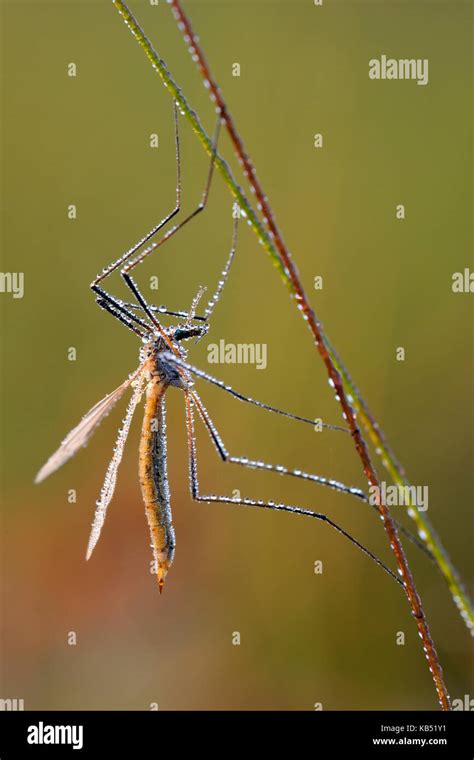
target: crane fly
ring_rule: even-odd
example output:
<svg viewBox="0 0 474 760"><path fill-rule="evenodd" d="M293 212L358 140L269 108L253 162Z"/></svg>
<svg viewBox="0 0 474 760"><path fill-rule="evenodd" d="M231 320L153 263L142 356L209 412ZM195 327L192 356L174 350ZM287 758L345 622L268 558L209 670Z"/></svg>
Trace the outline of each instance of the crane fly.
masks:
<svg viewBox="0 0 474 760"><path fill-rule="evenodd" d="M325 514L300 507L276 502L201 493L198 481L195 430L195 414L196 410L221 460L247 468L269 471L306 480L358 498L368 503L368 497L359 489L318 475L229 454L224 442L194 386L193 377L212 384L239 400L296 421L314 426L315 421L274 407L246 396L189 363L184 343L192 338L199 340L207 334L214 309L219 300L230 271L236 248L239 213L233 208L233 231L230 252L215 291L201 316L196 312L205 288L199 288L188 311L172 311L163 306L150 305L143 296L130 273L140 263L205 209L209 196L221 119L218 118L209 170L200 203L191 213L156 240L151 239L180 212L181 204L180 148L177 106L175 102L174 113L176 163L176 202L173 210L130 249L103 270L91 283L97 304L139 337L141 341L139 365L120 386L92 407L65 439L37 474L35 482L39 483L54 472L86 445L98 426L129 388L133 390L98 500L86 555L89 559L97 543L115 489L118 471L135 410L145 394L144 412L139 448L139 479L151 540L156 578L161 593L176 551L167 468L167 445L165 396L168 389L175 388L184 393L186 417L190 491L193 501L258 507L312 517L327 524L353 543L402 586L401 580L368 549ZM101 284L117 268L136 301L128 304L105 291ZM165 328L157 318L161 314L178 319L177 324ZM324 424L325 429L346 433L346 428ZM419 546L423 547L416 538L400 527Z"/></svg>

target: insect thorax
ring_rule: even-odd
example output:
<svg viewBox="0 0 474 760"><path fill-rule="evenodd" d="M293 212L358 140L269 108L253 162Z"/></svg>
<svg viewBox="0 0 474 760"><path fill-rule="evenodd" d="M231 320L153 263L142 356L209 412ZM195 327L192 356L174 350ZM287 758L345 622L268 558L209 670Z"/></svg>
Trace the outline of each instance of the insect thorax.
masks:
<svg viewBox="0 0 474 760"><path fill-rule="evenodd" d="M140 361L146 363L146 368L150 380L154 378L158 379L167 385L183 388L183 381L181 375L176 368L166 359L166 355L171 351L169 346L162 337L159 337L148 342L140 349ZM181 347L176 346L181 357L182 351Z"/></svg>

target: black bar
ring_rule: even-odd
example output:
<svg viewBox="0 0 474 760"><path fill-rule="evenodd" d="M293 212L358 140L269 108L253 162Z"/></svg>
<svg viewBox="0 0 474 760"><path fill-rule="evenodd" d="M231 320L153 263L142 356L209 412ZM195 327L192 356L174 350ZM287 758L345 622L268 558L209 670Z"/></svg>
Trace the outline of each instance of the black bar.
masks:
<svg viewBox="0 0 474 760"><path fill-rule="evenodd" d="M161 759L165 753L186 751L185 759L192 754L199 758L208 754L225 758L238 752L245 758L254 756L261 747L262 759L281 756L285 745L289 747L288 760L304 756L309 758L370 757L398 757L470 759L474 757L472 712L245 712L198 712L172 711L124 712L11 711L0 713L0 760L14 760L25 757L95 757L106 751L105 757L146 757L149 752Z"/></svg>

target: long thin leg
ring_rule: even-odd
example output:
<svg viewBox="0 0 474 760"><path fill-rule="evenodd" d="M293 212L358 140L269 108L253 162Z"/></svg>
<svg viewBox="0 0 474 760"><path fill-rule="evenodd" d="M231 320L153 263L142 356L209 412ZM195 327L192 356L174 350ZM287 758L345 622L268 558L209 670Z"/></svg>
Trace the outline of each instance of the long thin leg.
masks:
<svg viewBox="0 0 474 760"><path fill-rule="evenodd" d="M187 320L186 318L185 328L191 328L192 324L194 320L197 307L206 289L204 286L200 286L196 294L193 299L189 310Z"/></svg>
<svg viewBox="0 0 474 760"><path fill-rule="evenodd" d="M188 319L189 317L189 312L181 310L178 311L174 310L169 310L166 306L162 305L157 306L155 305L149 305L150 311L171 316ZM122 305L128 309L138 310L142 310L141 305L125 302ZM206 316L194 314L193 321L206 321Z"/></svg>
<svg viewBox="0 0 474 760"><path fill-rule="evenodd" d="M124 314L119 310L110 305L107 299L99 298L95 301L100 307L109 313L117 319L141 338L145 338L146 334L137 328L135 324Z"/></svg>
<svg viewBox="0 0 474 760"><path fill-rule="evenodd" d="M118 312L132 322L144 328L146 335L154 330L151 324L137 314L122 301L110 295L101 289L100 289L100 294L96 299L96 303L102 306L104 302L108 303L110 308L110 312Z"/></svg>
<svg viewBox="0 0 474 760"><path fill-rule="evenodd" d="M218 282L217 287L213 295L209 301L205 310L204 316L196 315L192 307L190 312L180 311L171 311L162 306L155 306L149 305L149 311L180 317L186 318L187 322L194 321L209 321L215 307L220 298L224 286L228 277L233 259L235 255L237 240L237 233L239 216L234 215L234 222L231 248L224 268L221 273L221 278ZM122 306L128 309L144 309L141 305L121 302ZM200 293L198 299L200 298Z"/></svg>
<svg viewBox="0 0 474 760"><path fill-rule="evenodd" d="M331 488L337 491L357 497L373 507L374 511L378 514L377 505L371 503L365 493L360 489L345 485L337 481L303 471L299 469L289 469L281 465L273 465L260 461L252 460L246 457L237 457L229 454L220 435L196 391L191 391L191 396L194 403L218 454L224 462L235 464L252 469L260 469L298 478ZM434 557L424 543L418 540L416 536L395 520L396 526L406 537L433 561Z"/></svg>
<svg viewBox="0 0 474 760"><path fill-rule="evenodd" d="M173 107L175 130L176 172L176 201L174 209L156 225L142 238L116 260L102 270L102 272L95 278L91 284L91 288L99 297L97 301L101 307L106 309L110 313L133 330L137 332L129 323L133 321L137 322L139 320L134 319L121 300L116 298L108 293L98 284L107 277L119 267L122 266L146 243L180 211L181 205L181 173L180 150L178 119L178 115L176 102L174 102ZM160 331L160 327L156 319L151 321ZM105 308L105 302L108 302L109 306L115 307L115 309ZM128 319L125 319L116 312L120 312ZM153 329L148 326L146 326L148 332Z"/></svg>
<svg viewBox="0 0 474 760"><path fill-rule="evenodd" d="M234 214L234 220L232 240L231 249L225 266L221 274L221 278L218 282L217 288L209 302L205 311L205 319L209 321L216 305L220 298L224 286L228 278L230 270L235 254L237 242L237 235L239 216Z"/></svg>
<svg viewBox="0 0 474 760"><path fill-rule="evenodd" d="M98 286L93 286L93 290L100 295L95 302L141 337L146 338L148 334L153 332L153 327L129 310L121 300L112 296ZM150 307L129 275L124 275L127 283L137 298L141 307L157 330L168 345L172 352L177 353L176 349L161 325L152 312ZM143 333L134 326L133 322L140 324L146 329L146 333Z"/></svg>
<svg viewBox="0 0 474 760"><path fill-rule="evenodd" d="M165 242L205 208L209 194L212 179L216 148L220 125L220 120L218 118L213 145L214 147L207 178L201 201L195 210L180 223L172 228L159 240L153 243L140 252L131 262L130 259L135 252L173 216L178 212L180 204L180 186L178 182L177 199L177 206L148 236L133 247L115 262L108 267L95 279L91 285L92 290L98 294L100 298L107 301L119 311L124 311L124 305L122 301L105 292L98 284L102 279L112 273L118 266L122 265L121 276L137 300L139 305L148 317L150 321L168 344L171 350L175 351L160 323L156 317L154 311L146 301L129 272L140 263L153 251ZM177 137L177 164L179 167L179 141Z"/></svg>
<svg viewBox="0 0 474 760"><path fill-rule="evenodd" d="M217 121L215 133L213 141L213 149L205 187L199 204L184 220L174 226L169 230L157 241L152 243L139 253L135 258L124 265L121 270L122 275L132 270L148 256L154 250L164 244L167 240L178 232L184 226L205 209L209 195L213 174L217 145L221 122L219 117Z"/></svg>
<svg viewBox="0 0 474 760"><path fill-rule="evenodd" d="M92 289L119 267L124 265L127 260L132 256L147 242L164 226L175 216L179 213L181 206L181 172L180 149L178 119L178 115L176 102L173 103L174 111L175 139L176 161L176 201L174 209L156 225L142 238L116 260L106 267L103 270L94 280L91 285Z"/></svg>
<svg viewBox="0 0 474 760"><path fill-rule="evenodd" d="M189 392L185 391L188 448L189 460L190 488L192 499L198 502L230 504L270 509L308 516L326 523L350 541L368 556L399 584L403 587L403 582L386 565L364 546L346 531L324 514L295 506L269 501L257 500L246 498L239 498L210 494L200 494L197 473L196 445L194 432L193 401Z"/></svg>
<svg viewBox="0 0 474 760"><path fill-rule="evenodd" d="M295 414L283 411L277 408L251 398L234 390L233 388L222 381L199 369L171 353L165 353L161 355L162 360L168 361L173 365L175 365L220 388L241 401L252 404L268 411L276 413L285 417L309 424L315 427L315 419L308 419ZM323 428L345 433L349 432L345 427L338 426L322 423Z"/></svg>
<svg viewBox="0 0 474 760"><path fill-rule="evenodd" d="M368 501L367 495L360 489L346 485L338 481L309 473L303 471L298 469L289 469L281 465L272 465L259 460L253 460L246 457L237 457L229 454L222 439L201 400L199 396L195 391L191 391L190 394L201 418L218 453L223 461L239 465L253 469L258 469L275 472L284 475L288 475L317 483L337 491L352 495L364 501Z"/></svg>
<svg viewBox="0 0 474 760"><path fill-rule="evenodd" d="M189 214L184 220L167 231L160 240L152 243L143 250L134 258L123 266L120 273L125 282L140 304L149 318L169 345L174 352L174 349L164 332L162 327L139 290L130 273L138 264L142 263L147 256L162 245L205 209L209 195L210 188L212 180L216 150L220 126L220 117L217 121L215 134L213 142L213 149L207 178L204 190L200 202L194 211Z"/></svg>

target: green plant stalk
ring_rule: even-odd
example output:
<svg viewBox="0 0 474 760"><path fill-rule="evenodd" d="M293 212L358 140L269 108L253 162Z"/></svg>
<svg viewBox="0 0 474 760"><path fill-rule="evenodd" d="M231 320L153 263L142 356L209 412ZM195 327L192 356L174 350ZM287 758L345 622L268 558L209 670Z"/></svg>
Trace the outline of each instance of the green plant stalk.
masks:
<svg viewBox="0 0 474 760"><path fill-rule="evenodd" d="M204 149L211 157L213 150L212 141L206 132L196 112L192 109L183 93L172 76L165 62L161 59L127 7L123 0L112 0L129 29L144 51L147 57L178 105L182 113L186 117ZM340 373L344 388L350 397L351 402L391 477L397 485L410 486L409 482L386 441L382 432L370 413L363 399L328 338L324 335L324 343L335 367ZM448 555L426 517L412 504L408 514L414 521L420 537L432 554L440 571L444 577L455 602L468 628L474 633L474 608ZM261 222L225 160L216 152L215 164L228 188L246 217L262 245L266 250L294 299L296 295L288 271L282 263L277 249L270 235Z"/></svg>
<svg viewBox="0 0 474 760"><path fill-rule="evenodd" d="M464 587L459 575L427 516L420 512L415 503L410 501L408 508L408 514L415 524L420 538L431 553L441 573L445 579L453 599L468 629L474 636L474 611L472 601ZM369 437L394 483L400 487L410 487L410 483L387 443L383 434L367 408L358 390L337 356L330 346L326 344L333 360L342 377L344 386L352 400L352 404L367 432Z"/></svg>

